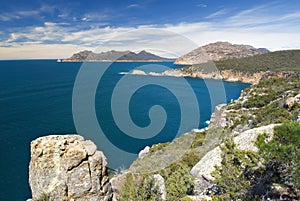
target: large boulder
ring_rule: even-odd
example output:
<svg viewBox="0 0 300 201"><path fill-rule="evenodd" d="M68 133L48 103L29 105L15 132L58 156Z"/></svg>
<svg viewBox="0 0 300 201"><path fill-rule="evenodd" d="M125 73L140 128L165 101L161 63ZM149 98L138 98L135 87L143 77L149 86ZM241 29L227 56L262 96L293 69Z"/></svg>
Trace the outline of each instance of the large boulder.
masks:
<svg viewBox="0 0 300 201"><path fill-rule="evenodd" d="M102 152L97 150L96 146L92 141L86 140L82 137L78 135L49 135L51 136L41 137L31 142L31 159L29 167L29 181L32 193L33 200L37 200L44 195L50 196L51 200L57 201L66 200L72 200L81 201L85 200L100 201L106 201L111 200L112 195L110 182L106 172L106 158Z"/></svg>

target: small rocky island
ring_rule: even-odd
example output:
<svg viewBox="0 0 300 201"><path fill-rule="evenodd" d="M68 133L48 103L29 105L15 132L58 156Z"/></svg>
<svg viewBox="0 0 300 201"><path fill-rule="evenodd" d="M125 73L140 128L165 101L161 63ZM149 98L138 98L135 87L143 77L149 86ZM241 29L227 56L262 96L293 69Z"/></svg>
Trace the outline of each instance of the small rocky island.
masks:
<svg viewBox="0 0 300 201"><path fill-rule="evenodd" d="M96 53L92 51L86 50L74 54L69 58L62 61L66 62L92 62L90 61L99 62L104 61L115 62L119 61L120 62L128 62L139 61L144 62L142 61L152 62L173 61L174 61L174 59L166 58L161 57L151 53L144 50L137 53L130 51L116 51L114 50L106 52Z"/></svg>

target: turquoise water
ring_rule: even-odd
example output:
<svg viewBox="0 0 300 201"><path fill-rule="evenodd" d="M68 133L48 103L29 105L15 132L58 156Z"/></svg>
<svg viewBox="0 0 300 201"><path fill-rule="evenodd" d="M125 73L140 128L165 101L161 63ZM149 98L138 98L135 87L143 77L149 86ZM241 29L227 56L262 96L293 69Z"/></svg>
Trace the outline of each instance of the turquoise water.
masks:
<svg viewBox="0 0 300 201"><path fill-rule="evenodd" d="M40 136L51 134L77 133L72 114L72 98L73 88L77 73L81 67L81 63L58 63L53 60L18 60L14 61L0 61L0 140L1 144L0 149L1 162L0 167L0 200L24 200L30 197L30 191L28 183L28 168L30 157L30 141ZM141 127L147 126L150 122L148 111L152 105L161 105L168 115L166 125L158 135L152 138L145 140L136 141L123 135L115 123L111 113L111 95L116 84L124 76L118 73L129 71L136 67L148 64L137 62L133 63L115 63L106 71L99 84L95 98L95 109L99 124L113 144L131 153L136 153L145 146L155 143L169 141L173 139L180 123L181 112L176 99L168 89L155 85L144 86L132 96L129 106L130 115L135 124ZM218 103L224 102L221 98L211 104L210 93L205 85L209 82L213 86L217 81L186 78L197 98L199 105L200 121L197 127L201 128L206 126L205 121L209 120L213 107ZM240 95L241 90L249 86L249 84L224 82L226 93L226 103ZM158 77L152 79L162 79L172 85L180 87L178 83L179 78L165 77ZM107 148L104 153L108 158L109 165L118 164L117 159ZM172 68L179 67L167 62L157 63ZM131 75L132 80L145 79L140 76ZM189 103L190 97L186 96L184 102ZM187 125L185 131L195 128ZM102 63L90 64L102 67ZM131 161L123 161L126 167ZM185 95L185 89L181 93ZM215 93L218 94L218 88Z"/></svg>

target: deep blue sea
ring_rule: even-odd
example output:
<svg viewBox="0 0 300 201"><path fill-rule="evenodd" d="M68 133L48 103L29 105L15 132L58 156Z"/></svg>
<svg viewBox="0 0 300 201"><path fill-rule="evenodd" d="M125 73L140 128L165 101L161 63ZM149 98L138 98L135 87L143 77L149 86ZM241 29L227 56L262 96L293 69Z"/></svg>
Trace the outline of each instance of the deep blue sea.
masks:
<svg viewBox="0 0 300 201"><path fill-rule="evenodd" d="M188 95L189 90L181 86L183 78L142 76L132 75L123 75L119 72L126 72L143 65L151 71L156 68L155 72L160 70L159 66L165 66L171 68L180 67L169 62L155 63L125 62L113 63L102 75L97 85L93 100L88 97L89 85L91 81L86 73L87 85L82 87L83 93L76 96L92 101L94 105L88 105L87 108L95 111L95 116L106 138L115 146L133 155L147 145L160 142L170 141L175 137L181 123L181 119L184 114L180 109L184 106L193 122L194 113L200 113L200 120L197 124L185 125L180 131L188 131L194 128L202 128L206 126L206 121L210 119L212 109L216 104L228 102L239 97L241 90L249 86L249 84L234 82L222 82L222 88L219 81L188 78L184 79L188 84L198 103L198 110L193 107L194 100L192 96ZM0 154L1 158L0 167L0 201L14 201L25 200L31 196L28 181L28 169L30 157L30 142L38 137L50 134L57 134L78 133L78 128L86 132L82 127L90 127L93 122L90 118L93 114L82 117L85 112L84 100L81 104L74 104L74 97L73 90L76 77L82 67L82 63L58 63L54 60L16 60L12 61L0 61ZM118 127L119 124L114 121L113 109L117 107L116 114L124 109L128 108L131 119L138 127L146 127L152 122L150 108L154 105L159 105L164 108L167 118L158 122L164 122L164 126L157 135L147 138L141 132L141 140L133 136L129 137ZM108 159L109 166L113 168L122 163L125 168L131 162L132 157L121 159L110 151L109 147L97 147L103 150ZM135 85L136 81L140 83L147 81L151 77L150 84L142 86L131 95L128 105L122 106L123 92L130 91ZM101 70L106 63L90 63L84 68L90 68L93 76L97 75L96 71ZM75 125L72 111L72 107L77 111L83 111L79 119L83 119L79 126ZM127 76L127 82L125 79L123 86L119 86L120 90L116 92L116 86L122 79ZM226 93L226 97L221 96L223 88ZM172 89L177 90L177 96L172 93ZM161 86L166 83L172 87ZM118 96L112 101L113 94ZM89 133L81 133L86 137ZM154 84L157 80L161 84ZM120 116L122 122L123 116Z"/></svg>

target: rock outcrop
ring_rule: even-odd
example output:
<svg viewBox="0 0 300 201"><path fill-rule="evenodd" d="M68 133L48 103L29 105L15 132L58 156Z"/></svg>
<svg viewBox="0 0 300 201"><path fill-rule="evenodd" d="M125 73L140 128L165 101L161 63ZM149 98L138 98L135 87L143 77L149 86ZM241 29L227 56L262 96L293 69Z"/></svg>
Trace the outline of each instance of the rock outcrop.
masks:
<svg viewBox="0 0 300 201"><path fill-rule="evenodd" d="M112 194L111 185L106 170L106 158L102 152L97 150L96 146L92 141L86 140L82 137L78 135L49 135L51 136L41 137L31 142L31 159L29 167L29 181L32 193L33 200L39 199L41 196L45 195L50 196L51 200L57 201L66 200L71 200L82 201L86 200L99 201L106 201L111 200Z"/></svg>
<svg viewBox="0 0 300 201"><path fill-rule="evenodd" d="M268 53L270 51L264 48L255 48L249 45L240 45L232 44L228 42L215 42L217 43L212 43L198 48L178 58L175 62L175 64L192 65L197 64L204 63L208 61L216 61L224 59L237 58L239 58L251 56L258 54Z"/></svg>
<svg viewBox="0 0 300 201"><path fill-rule="evenodd" d="M205 154L205 156L194 166L190 172L191 175L198 178L204 178L209 180L213 182L214 178L211 174L215 169L215 166L220 166L222 161L222 151L219 145L217 147ZM273 130L276 125L277 124L272 124L267 126L263 126L258 128L251 129L241 133L235 137L233 138L234 142L239 150L256 151L258 151L257 147L255 146L255 142L259 134L261 134L265 133L269 135L268 141L272 138L273 134Z"/></svg>
<svg viewBox="0 0 300 201"><path fill-rule="evenodd" d="M296 75L295 74L288 71L277 72L265 71L254 72L240 71L231 69L227 70L218 70L216 69L211 71L207 71L200 67L195 65L196 66L186 66L182 68L179 68L165 71L155 76L160 76L183 77L188 77L206 79L210 79L223 80L231 82L241 82L254 84L258 84L261 80L265 79L274 78L281 78L296 77Z"/></svg>

